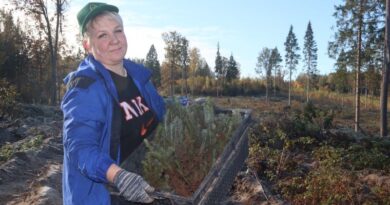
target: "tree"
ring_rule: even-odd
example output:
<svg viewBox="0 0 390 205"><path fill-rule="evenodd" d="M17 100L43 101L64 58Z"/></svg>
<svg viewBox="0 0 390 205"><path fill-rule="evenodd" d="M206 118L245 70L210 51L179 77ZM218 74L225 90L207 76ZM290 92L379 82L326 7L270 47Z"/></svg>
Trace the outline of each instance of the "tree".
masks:
<svg viewBox="0 0 390 205"><path fill-rule="evenodd" d="M335 86L336 91L340 93L345 93L349 90L348 75L349 75L347 70L346 67L341 67L337 69L336 72L333 77L335 79L333 79Z"/></svg>
<svg viewBox="0 0 390 205"><path fill-rule="evenodd" d="M57 81L57 60L59 47L59 43L60 33L62 30L62 24L64 17L64 12L67 2L66 0L52 0L53 6L50 6L48 2L43 0L11 0L18 10L19 9L24 12L28 15L33 17L38 28L43 29L46 35L46 39L48 43L50 54L50 64L51 78L50 82L51 86L49 86L51 89L51 99L50 103L53 105L57 104L57 88L58 90ZM54 13L50 15L49 8L54 8Z"/></svg>
<svg viewBox="0 0 390 205"><path fill-rule="evenodd" d="M300 58L300 55L298 54L299 48L298 44L297 39L293 31L293 27L291 24L290 29L288 35L284 44L286 53L285 54L285 64L289 71L289 95L288 104L290 107L291 103L291 79L293 71L295 71L297 65Z"/></svg>
<svg viewBox="0 0 390 205"><path fill-rule="evenodd" d="M382 44L384 42L377 39L383 39L384 5L384 1L380 0L361 0L357 1L351 0L344 0L344 4L336 6L334 15L337 21L336 22L337 29L334 41L329 42L328 52L329 56L335 58L338 62L342 60L348 62L355 72L355 131L359 131L360 111L360 77L361 69L368 66L370 64L368 59L370 59L381 54L383 49ZM341 51L345 52L342 57L340 58ZM379 45L378 42L382 42Z"/></svg>
<svg viewBox="0 0 390 205"><path fill-rule="evenodd" d="M380 88L381 76L380 69L377 67L373 65L369 65L366 70L363 74L363 81L367 92L366 93L373 97L376 95L379 95Z"/></svg>
<svg viewBox="0 0 390 205"><path fill-rule="evenodd" d="M385 34L385 53L384 58L385 66L383 67L382 74L381 94L380 99L380 106L381 110L380 117L380 133L381 137L384 137L388 135L387 120L387 109L388 87L389 71L390 67L390 31L389 33L390 25L390 0L386 0L386 13Z"/></svg>
<svg viewBox="0 0 390 205"><path fill-rule="evenodd" d="M20 38L24 38L22 37L23 33L17 23L16 26L11 12L7 12L2 10L0 13L0 22L2 27L3 27L0 31L0 77L5 78L10 82L16 84L17 82L17 75L18 67L19 53L21 53L23 49L22 46L24 42L20 42Z"/></svg>
<svg viewBox="0 0 390 205"><path fill-rule="evenodd" d="M15 22L11 11L0 10L0 78L5 78L9 82L15 86L21 100L28 102L27 100L32 100L26 95L32 93L30 89L33 85L31 82L33 78L29 78L28 76L33 74L27 69L31 68L31 62L29 58L33 56L29 53L29 49L31 50L31 41L28 37L27 33L21 29L21 22L18 20ZM44 48L46 46L40 46Z"/></svg>
<svg viewBox="0 0 390 205"><path fill-rule="evenodd" d="M306 82L306 100L308 103L309 99L310 81L314 74L317 73L317 47L316 43L314 39L313 33L311 25L311 22L309 21L306 32L304 38L304 43L303 52L304 60L306 68L307 81Z"/></svg>
<svg viewBox="0 0 390 205"><path fill-rule="evenodd" d="M272 52L269 48L265 47L264 47L261 52L260 52L258 57L257 60L256 68L255 69L256 73L261 74L262 72L262 70L264 70L266 74L266 100L268 103L269 94L270 80L272 72L271 58L271 54Z"/></svg>
<svg viewBox="0 0 390 205"><path fill-rule="evenodd" d="M217 96L219 96L219 92L220 86L219 87L220 82L219 82L223 75L223 63L222 58L220 54L220 47L218 42L217 47L217 51L215 61L215 72L217 80Z"/></svg>
<svg viewBox="0 0 390 205"><path fill-rule="evenodd" d="M179 70L181 64L180 59L181 61L180 57L182 50L181 43L182 35L175 31L171 31L171 32L162 34L163 39L166 45L165 49L166 53L165 56L166 66L163 66L169 69L168 74L169 77L162 78L168 80L169 88L169 95L173 97L174 95L174 85L176 77L177 70Z"/></svg>
<svg viewBox="0 0 390 205"><path fill-rule="evenodd" d="M270 59L270 66L273 71L274 69L274 77L273 84L274 92L274 96L276 96L276 79L278 74L278 70L280 73L280 67L281 67L280 63L282 62L282 58L276 46L273 50L272 48Z"/></svg>
<svg viewBox="0 0 390 205"><path fill-rule="evenodd" d="M195 75L197 76L208 77L212 77L211 71L209 66L207 62L204 58L201 58L199 64L200 64L198 70L197 70Z"/></svg>
<svg viewBox="0 0 390 205"><path fill-rule="evenodd" d="M231 54L231 55L228 62L226 74L226 79L229 83L230 82L235 79L239 79L239 70L238 65L233 56L233 54Z"/></svg>
<svg viewBox="0 0 390 205"><path fill-rule="evenodd" d="M146 67L151 69L153 73L152 80L152 81L157 87L161 86L161 79L160 64L158 60L158 56L154 45L152 44L147 54L144 64Z"/></svg>
<svg viewBox="0 0 390 205"><path fill-rule="evenodd" d="M182 96L186 96L188 92L188 85L187 81L188 75L188 67L190 58L189 57L189 51L188 53L189 48L189 44L188 40L184 37L183 36L180 40L181 53L180 56L182 72L182 79L184 82L181 87L181 94Z"/></svg>
<svg viewBox="0 0 390 205"><path fill-rule="evenodd" d="M137 64L144 65L145 64L145 60L142 58L131 58L130 60Z"/></svg>
<svg viewBox="0 0 390 205"><path fill-rule="evenodd" d="M198 48L195 47L190 50L189 58L190 56L189 67L189 75L194 77L195 73L196 73L200 66L200 61L201 57L200 52Z"/></svg>
<svg viewBox="0 0 390 205"><path fill-rule="evenodd" d="M197 73L200 68L200 58L201 58L199 49L195 47L190 50L189 59L190 57L189 64L189 72L188 74L191 79L190 87L191 95L193 95L193 94L195 83L194 79L195 79Z"/></svg>
<svg viewBox="0 0 390 205"><path fill-rule="evenodd" d="M334 76L334 82L336 91L337 91L340 93L345 93L349 91L350 89L350 85L348 75L349 77L348 66L350 63L348 62L349 56L348 58L348 53L344 52L344 50L342 50L339 55L338 57L340 60L336 62L336 72Z"/></svg>
<svg viewBox="0 0 390 205"><path fill-rule="evenodd" d="M220 75L220 79L221 83L220 83L222 88L224 88L225 85L227 72L229 63L229 59L227 57L223 56L222 57L222 74Z"/></svg>

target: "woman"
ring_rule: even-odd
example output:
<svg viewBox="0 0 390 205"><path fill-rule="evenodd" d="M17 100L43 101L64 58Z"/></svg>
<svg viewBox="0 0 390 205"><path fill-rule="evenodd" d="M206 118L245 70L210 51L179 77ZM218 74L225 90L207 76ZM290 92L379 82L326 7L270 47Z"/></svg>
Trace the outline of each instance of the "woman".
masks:
<svg viewBox="0 0 390 205"><path fill-rule="evenodd" d="M114 197L110 197L110 186L114 187L121 197L129 201L151 203L154 199L148 195L155 190L141 176L125 170L118 166L125 159L141 144L143 139L148 136L162 119L165 112L164 101L150 81L151 72L143 67L128 60L124 59L127 49L127 41L119 11L117 7L103 3L88 3L77 15L78 21L83 38L83 46L89 54L80 64L77 70L69 74L64 81L68 86L61 105L64 115L63 141L64 145L63 188L63 201L64 205L73 204L116 204Z"/></svg>

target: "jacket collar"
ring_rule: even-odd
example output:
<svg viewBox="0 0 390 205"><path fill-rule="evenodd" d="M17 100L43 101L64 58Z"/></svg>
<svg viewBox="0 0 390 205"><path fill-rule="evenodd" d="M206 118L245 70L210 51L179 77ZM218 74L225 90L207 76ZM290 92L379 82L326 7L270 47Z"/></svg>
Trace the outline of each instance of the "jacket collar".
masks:
<svg viewBox="0 0 390 205"><path fill-rule="evenodd" d="M108 70L98 61L91 55L88 55L80 64L77 71L70 73L64 80L65 84L72 78L78 76L86 76L90 77L97 78L96 74L101 77L104 81L108 89L112 94L117 101L118 97L114 83ZM141 65L135 63L127 59L124 59L124 66L128 74L128 75L132 77L137 86L141 86L147 83L151 77L152 74L150 70Z"/></svg>
<svg viewBox="0 0 390 205"><path fill-rule="evenodd" d="M138 81L139 83L144 84L148 82L151 77L152 74L150 70L147 69L143 66L135 63L127 59L124 59L124 67L129 75L133 78L134 81ZM89 62L89 66L94 70L104 76L104 79L107 80L107 78L111 76L110 75L107 69L98 61L91 55L88 55L88 56L85 61Z"/></svg>

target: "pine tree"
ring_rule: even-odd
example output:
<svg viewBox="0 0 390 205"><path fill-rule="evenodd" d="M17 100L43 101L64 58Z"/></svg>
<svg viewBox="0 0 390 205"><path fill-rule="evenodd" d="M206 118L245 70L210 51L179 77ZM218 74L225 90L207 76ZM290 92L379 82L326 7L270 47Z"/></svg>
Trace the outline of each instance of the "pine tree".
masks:
<svg viewBox="0 0 390 205"><path fill-rule="evenodd" d="M158 60L158 56L155 48L153 44L152 44L147 54L146 59L144 65L148 68L152 70L153 74L152 79L152 81L157 87L161 86L161 79L160 64Z"/></svg>
<svg viewBox="0 0 390 205"><path fill-rule="evenodd" d="M228 62L226 76L226 80L229 82L235 79L238 79L239 77L239 72L238 65L233 56L233 54L231 54L231 55Z"/></svg>
<svg viewBox="0 0 390 205"><path fill-rule="evenodd" d="M282 62L282 58L276 46L273 50L272 48L270 59L270 66L272 71L273 69L274 73L273 88L274 92L274 96L276 96L276 81L277 73L280 69L281 65L279 64Z"/></svg>
<svg viewBox="0 0 390 205"><path fill-rule="evenodd" d="M219 96L220 82L223 75L223 63L222 58L220 54L220 47L218 42L217 47L217 52L215 62L215 72L217 80L217 96Z"/></svg>
<svg viewBox="0 0 390 205"><path fill-rule="evenodd" d="M270 79L272 72L271 58L271 54L272 52L270 48L264 47L261 52L260 52L258 57L257 60L256 68L255 69L256 73L261 74L262 72L262 70L264 70L266 74L266 100L268 103L269 95Z"/></svg>
<svg viewBox="0 0 390 205"><path fill-rule="evenodd" d="M345 93L349 90L348 79L348 71L346 66L338 66L334 75L334 78L333 76L336 91L340 93Z"/></svg>
<svg viewBox="0 0 390 205"><path fill-rule="evenodd" d="M390 0L386 0L386 14L385 29L384 42L385 46L384 63L385 65L382 70L381 94L380 97L380 136L383 137L388 137L388 123L387 125L388 120L387 116L388 96L388 86L390 62L390 31L389 33L390 25Z"/></svg>
<svg viewBox="0 0 390 205"><path fill-rule="evenodd" d="M296 67L300 58L300 56L298 53L299 49L300 49L298 45L297 39L293 31L293 27L291 24L290 29L288 35L284 44L286 53L285 56L285 64L289 71L289 97L288 104L290 107L291 103L291 80L292 74L296 69Z"/></svg>
<svg viewBox="0 0 390 205"><path fill-rule="evenodd" d="M304 38L304 43L303 52L304 60L306 68L306 78L307 76L306 85L306 100L308 103L309 99L309 95L310 85L311 80L316 73L318 72L317 69L317 46L314 37L311 25L311 22L309 21L306 32Z"/></svg>
<svg viewBox="0 0 390 205"><path fill-rule="evenodd" d="M201 58L200 61L199 69L196 71L196 75L198 76L207 77L212 77L211 71L209 66L207 62L204 58Z"/></svg>
<svg viewBox="0 0 390 205"><path fill-rule="evenodd" d="M336 23L337 29L334 41L329 42L328 51L329 56L336 59L338 63L342 60L345 61L348 66L354 69L355 73L355 131L359 131L360 111L360 78L361 69L367 68L370 63L369 62L377 56L383 56L383 46L384 26L383 24L385 16L384 7L384 1L364 0L354 1L356 0L345 0L342 4L335 7L334 15L336 19ZM343 56L340 55L342 50L344 52Z"/></svg>

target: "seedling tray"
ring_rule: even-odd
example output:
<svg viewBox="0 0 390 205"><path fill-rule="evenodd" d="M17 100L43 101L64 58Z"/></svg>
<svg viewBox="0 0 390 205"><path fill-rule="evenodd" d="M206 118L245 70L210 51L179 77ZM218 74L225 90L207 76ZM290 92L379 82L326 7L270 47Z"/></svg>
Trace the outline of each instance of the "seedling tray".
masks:
<svg viewBox="0 0 390 205"><path fill-rule="evenodd" d="M164 192L157 192L155 193L160 199L155 200L154 205L172 204L183 205L198 204L203 205L220 204L226 200L227 194L230 189L235 177L237 173L242 167L248 155L248 138L247 134L251 119L251 110L245 109L216 109L216 113L228 113L239 112L243 117L238 128L234 131L232 136L224 148L222 153L218 158L196 191L189 197L185 197L170 193Z"/></svg>

